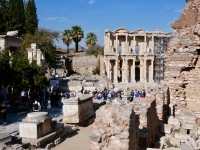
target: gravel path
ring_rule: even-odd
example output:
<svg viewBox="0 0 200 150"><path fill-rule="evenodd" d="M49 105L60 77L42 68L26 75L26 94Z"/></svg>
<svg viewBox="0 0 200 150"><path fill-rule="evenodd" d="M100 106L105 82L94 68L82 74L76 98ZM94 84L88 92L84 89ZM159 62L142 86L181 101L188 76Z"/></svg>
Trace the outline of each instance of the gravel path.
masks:
<svg viewBox="0 0 200 150"><path fill-rule="evenodd" d="M92 129L92 125L90 125L86 127L79 127L79 131L76 131L78 132L74 134L66 137L66 139L60 144L53 149L56 150L89 150L90 148L90 141L89 134L91 133Z"/></svg>

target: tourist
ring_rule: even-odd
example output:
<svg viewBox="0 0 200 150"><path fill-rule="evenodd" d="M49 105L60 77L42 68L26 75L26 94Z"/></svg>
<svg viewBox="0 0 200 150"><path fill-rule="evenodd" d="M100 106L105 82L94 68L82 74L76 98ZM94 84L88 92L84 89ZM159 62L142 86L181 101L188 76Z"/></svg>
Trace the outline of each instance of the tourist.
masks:
<svg viewBox="0 0 200 150"><path fill-rule="evenodd" d="M146 92L143 88L143 96L146 97Z"/></svg>
<svg viewBox="0 0 200 150"><path fill-rule="evenodd" d="M140 96L139 91L135 93L134 98L139 98Z"/></svg>
<svg viewBox="0 0 200 150"><path fill-rule="evenodd" d="M41 110L41 106L37 99L36 99L34 103L33 104L33 111L36 112L40 111Z"/></svg>
<svg viewBox="0 0 200 150"><path fill-rule="evenodd" d="M0 105L1 107L1 115L3 118L3 122L4 120L3 124L6 125L7 123L6 118L7 112L6 107L7 107L5 102L4 102Z"/></svg>
<svg viewBox="0 0 200 150"><path fill-rule="evenodd" d="M103 95L99 92L97 96L97 99L100 100L101 100L102 96Z"/></svg>
<svg viewBox="0 0 200 150"><path fill-rule="evenodd" d="M66 99L67 98L70 98L70 94L68 90L65 94Z"/></svg>
<svg viewBox="0 0 200 150"><path fill-rule="evenodd" d="M50 113L51 107L51 102L49 97L47 104L47 109L48 115Z"/></svg>

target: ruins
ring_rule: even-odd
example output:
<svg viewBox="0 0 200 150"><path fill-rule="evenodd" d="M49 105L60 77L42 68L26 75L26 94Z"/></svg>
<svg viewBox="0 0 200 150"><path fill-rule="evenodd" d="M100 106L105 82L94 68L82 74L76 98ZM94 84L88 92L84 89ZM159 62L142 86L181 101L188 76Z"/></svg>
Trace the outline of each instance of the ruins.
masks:
<svg viewBox="0 0 200 150"><path fill-rule="evenodd" d="M167 44L171 36L171 33L165 33L158 30L151 32L146 32L141 29L136 30L131 32L124 28L120 28L114 31L110 31L106 30L104 37L104 61L105 69L104 74L109 78L111 82L117 83L121 83L152 82L158 78L158 81L163 80L164 70L164 62L161 56L166 52ZM153 78L155 73L159 77Z"/></svg>
<svg viewBox="0 0 200 150"><path fill-rule="evenodd" d="M31 48L27 48L28 54L28 58L30 63L34 60L36 61L37 65L42 67L43 71L45 71L45 51L46 47L43 45L35 43L31 43Z"/></svg>
<svg viewBox="0 0 200 150"><path fill-rule="evenodd" d="M5 49L6 46L8 46L10 50L9 55L11 56L13 54L18 54L19 52L20 45L21 39L20 39L17 37L18 33L18 31L8 31L6 35L0 35L0 52Z"/></svg>

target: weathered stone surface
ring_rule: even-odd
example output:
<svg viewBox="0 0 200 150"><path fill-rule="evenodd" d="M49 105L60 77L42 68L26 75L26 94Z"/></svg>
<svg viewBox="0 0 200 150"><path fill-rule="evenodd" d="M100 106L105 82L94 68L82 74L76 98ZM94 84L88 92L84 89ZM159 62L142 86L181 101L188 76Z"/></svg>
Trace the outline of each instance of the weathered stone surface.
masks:
<svg viewBox="0 0 200 150"><path fill-rule="evenodd" d="M32 138L36 139L41 137L51 132L52 131L51 122L52 118L48 116L48 113L46 112L31 112L33 113L29 113L25 119L23 119L19 126L20 136L21 137L28 138Z"/></svg>
<svg viewBox="0 0 200 150"><path fill-rule="evenodd" d="M92 141L99 143L101 139L101 136L99 135L94 134L96 133L91 133L89 136Z"/></svg>
<svg viewBox="0 0 200 150"><path fill-rule="evenodd" d="M64 99L62 100L63 104L63 122L68 123L78 123L86 121L89 118L94 115L93 107L93 103L92 96L88 94L82 94L84 95L80 95L80 97L72 97L68 99Z"/></svg>
<svg viewBox="0 0 200 150"><path fill-rule="evenodd" d="M7 133L2 133L4 134L0 134L0 144L2 144L12 141L12 139L11 135Z"/></svg>

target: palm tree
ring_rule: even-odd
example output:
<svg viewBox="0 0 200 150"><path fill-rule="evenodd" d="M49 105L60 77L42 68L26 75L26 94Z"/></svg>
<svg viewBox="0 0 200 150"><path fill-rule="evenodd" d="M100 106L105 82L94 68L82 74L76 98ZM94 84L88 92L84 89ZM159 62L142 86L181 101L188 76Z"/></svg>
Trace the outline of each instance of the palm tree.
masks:
<svg viewBox="0 0 200 150"><path fill-rule="evenodd" d="M75 43L76 48L76 52L78 52L78 43L82 40L80 39L84 38L84 33L81 27L79 26L72 26L71 34L70 34L72 38Z"/></svg>
<svg viewBox="0 0 200 150"><path fill-rule="evenodd" d="M89 32L86 37L86 41L85 42L88 47L89 48L90 48L95 45L96 45L97 39L96 35L94 33L90 32Z"/></svg>
<svg viewBox="0 0 200 150"><path fill-rule="evenodd" d="M72 42L71 31L67 29L68 30L64 30L62 37L63 43L67 45L67 53L69 53L69 46L71 43Z"/></svg>

